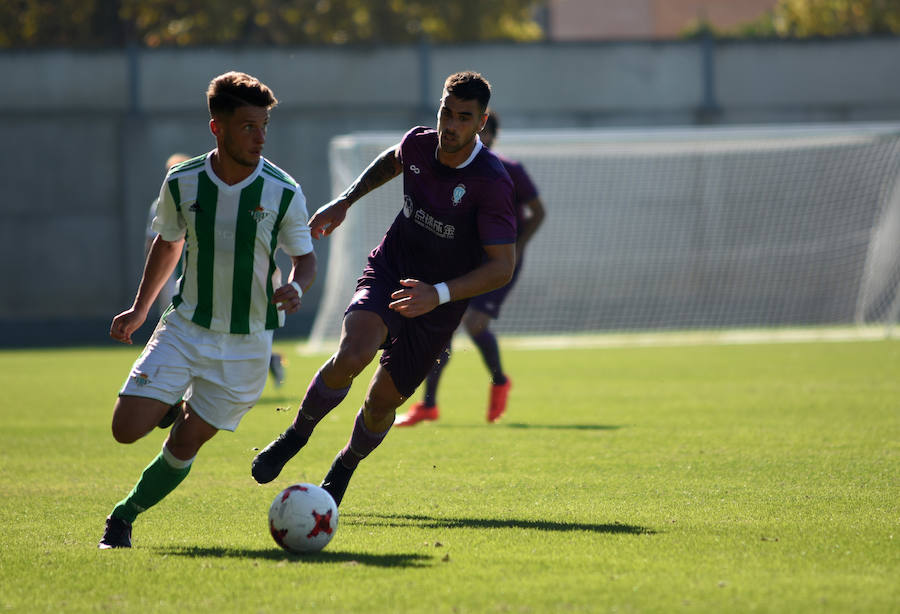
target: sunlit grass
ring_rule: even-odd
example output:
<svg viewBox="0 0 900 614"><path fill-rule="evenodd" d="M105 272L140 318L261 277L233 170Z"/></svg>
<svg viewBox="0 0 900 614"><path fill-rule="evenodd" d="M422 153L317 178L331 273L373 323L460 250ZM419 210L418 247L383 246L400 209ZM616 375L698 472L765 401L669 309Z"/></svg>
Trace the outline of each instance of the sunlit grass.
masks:
<svg viewBox="0 0 900 614"><path fill-rule="evenodd" d="M258 487L248 473L252 456L288 424L308 381L325 357L295 356L292 344L282 344L290 363L284 388L270 388L234 434L222 433L204 447L188 479L162 503L138 518L131 551L97 551L103 520L157 452L165 435L159 430L130 447L114 443L108 429L112 404L137 348L0 352L0 380L4 394L0 421L0 608L11 611L446 612L896 612L900 597L900 504L900 342L867 342L522 351L507 349L503 357L514 382L509 412L501 424L485 424L488 379L477 353L463 345L450 361L440 393L441 421L393 431L382 447L361 465L343 502L338 533L326 550L315 556L291 556L278 549L266 531L266 511L276 492L293 481L319 482L347 437L372 369L360 377L347 400L323 421L308 445L273 484Z"/></svg>

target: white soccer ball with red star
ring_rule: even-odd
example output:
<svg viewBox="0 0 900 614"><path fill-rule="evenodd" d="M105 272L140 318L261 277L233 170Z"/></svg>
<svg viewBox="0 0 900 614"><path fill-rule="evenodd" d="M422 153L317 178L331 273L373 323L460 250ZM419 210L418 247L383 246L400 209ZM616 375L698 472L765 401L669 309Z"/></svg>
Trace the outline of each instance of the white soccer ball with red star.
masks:
<svg viewBox="0 0 900 614"><path fill-rule="evenodd" d="M269 524L271 534L276 543L289 552L303 554L321 551L332 539L338 527L338 508L331 495L320 487L305 482L287 487L276 496L269 509Z"/></svg>

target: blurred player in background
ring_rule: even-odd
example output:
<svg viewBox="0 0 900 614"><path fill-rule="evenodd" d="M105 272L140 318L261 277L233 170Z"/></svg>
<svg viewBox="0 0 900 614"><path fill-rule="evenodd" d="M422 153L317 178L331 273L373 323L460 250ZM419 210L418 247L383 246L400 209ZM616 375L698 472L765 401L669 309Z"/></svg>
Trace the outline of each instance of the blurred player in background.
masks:
<svg viewBox="0 0 900 614"><path fill-rule="evenodd" d="M173 274L166 281L160 290L156 303L160 317L168 309L177 291L177 280L182 276L183 258L177 261ZM273 352L269 362L269 371L277 388L283 384L285 377L284 361L281 354ZM145 259L157 234L152 225L157 213L157 209L159 202L159 196L150 205L146 230ZM165 167L167 171L177 164L187 161L191 157L182 153L173 153L166 161ZM280 286L282 280L281 271L276 267L273 277L273 282L276 287ZM165 429L171 424L175 417L173 412L168 421L164 421L160 426Z"/></svg>
<svg viewBox="0 0 900 614"><path fill-rule="evenodd" d="M342 223L351 206L368 192L403 174L404 205L378 246L371 253L350 304L345 313L338 350L314 375L292 425L253 459L251 473L260 484L276 479L286 463L305 445L317 423L345 398L355 377L383 350L380 360L346 446L339 452L322 484L339 505L356 466L384 440L395 419L395 410L416 390L446 346L460 322L470 297L501 287L510 281L515 265L516 222L512 182L499 159L482 145L478 134L486 122L490 84L478 73L462 72L446 78L438 113L437 130L421 127L412 128L399 143L380 154L344 193L318 210L309 221L313 238L329 234Z"/></svg>
<svg viewBox="0 0 900 614"><path fill-rule="evenodd" d="M522 266L525 247L545 219L545 211L535 186L522 164L495 153L503 163L513 182L518 229L516 248L516 267L512 279L507 285L492 291L472 298L462 321L468 334L478 349L491 376L491 383L487 413L487 421L494 423L505 413L511 381L502 369L499 347L496 337L489 327L491 319L497 319L503 304L517 279ZM437 420L439 416L437 401L437 389L442 372L449 362L451 350L449 345L426 378L423 401L415 403L406 414L397 419L395 426L412 426L424 420ZM481 133L481 140L487 148L492 146L499 132L499 118L492 110Z"/></svg>
<svg viewBox="0 0 900 614"><path fill-rule="evenodd" d="M112 509L99 545L100 549L130 547L132 524L139 514L161 501L186 477L201 446L220 430L235 430L241 419L257 402L265 385L274 329L284 324L285 314L298 311L303 291L314 281L316 266L302 190L292 178L262 157L270 109L278 103L270 89L248 74L231 72L213 78L207 93L211 131L216 141L216 149L170 168L162 187L153 227L156 232L133 305L113 319L109 336L123 343L132 343L131 335L143 324L158 294L184 252L185 266L180 288L123 385L113 411L112 432L118 443L133 443L151 431L175 408L178 414L160 453L146 468L131 492ZM275 288L272 281L277 247L292 257L290 283Z"/></svg>

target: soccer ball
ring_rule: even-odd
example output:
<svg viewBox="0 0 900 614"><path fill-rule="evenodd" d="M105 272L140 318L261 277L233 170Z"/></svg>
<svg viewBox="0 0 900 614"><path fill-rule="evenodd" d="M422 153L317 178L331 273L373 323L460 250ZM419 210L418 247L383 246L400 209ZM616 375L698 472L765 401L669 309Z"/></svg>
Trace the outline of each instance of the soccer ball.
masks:
<svg viewBox="0 0 900 614"><path fill-rule="evenodd" d="M318 552L328 544L336 532L338 524L338 508L331 495L322 488L305 482L287 487L276 496L269 509L269 525L271 534L276 543L289 552L301 554Z"/></svg>

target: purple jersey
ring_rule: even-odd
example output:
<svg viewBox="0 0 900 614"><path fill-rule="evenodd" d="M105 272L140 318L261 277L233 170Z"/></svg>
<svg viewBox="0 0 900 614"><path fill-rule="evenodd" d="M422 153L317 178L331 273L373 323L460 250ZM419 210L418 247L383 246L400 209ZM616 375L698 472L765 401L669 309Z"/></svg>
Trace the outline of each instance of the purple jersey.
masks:
<svg viewBox="0 0 900 614"><path fill-rule="evenodd" d="M410 278L433 284L460 276L476 268L484 261L483 245L515 243L517 233L516 214L513 204L513 184L500 159L486 148L482 148L471 162L462 168L450 168L437 161L438 134L435 130L419 126L409 131L400 142L400 156L403 167L404 205L385 235L381 243L370 255L370 266L381 270L395 280Z"/></svg>
<svg viewBox="0 0 900 614"><path fill-rule="evenodd" d="M484 245L515 243L517 232L512 180L497 156L483 147L464 168L450 168L438 162L436 156L438 137L433 129L417 127L407 133L400 143L400 157L403 167L404 205L380 243L371 253L347 312L365 310L378 313L389 330L380 362L390 374L399 393L410 397L448 344L466 309L469 301L452 301L416 318L406 318L389 308L390 294L401 287L399 280L409 278L433 284L458 277L476 268L485 261Z"/></svg>
<svg viewBox="0 0 900 614"><path fill-rule="evenodd" d="M522 164L498 154L494 154L500 159L512 180L514 188L514 201L516 212L518 228L521 229L526 205L538 196L538 191Z"/></svg>
<svg viewBox="0 0 900 614"><path fill-rule="evenodd" d="M521 233L527 204L538 197L538 191L522 164L498 154L495 154L502 162L513 182L514 188L514 200L517 219L517 227ZM511 290L515 286L524 258L524 252L519 252L513 276L509 283L492 291L473 297L470 301L470 307L487 315L494 319L499 317L501 308Z"/></svg>

